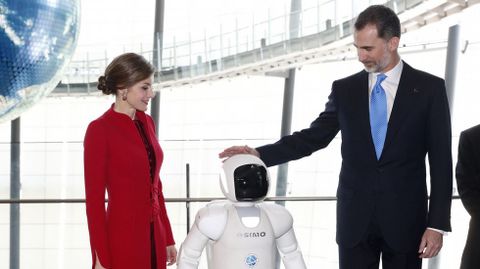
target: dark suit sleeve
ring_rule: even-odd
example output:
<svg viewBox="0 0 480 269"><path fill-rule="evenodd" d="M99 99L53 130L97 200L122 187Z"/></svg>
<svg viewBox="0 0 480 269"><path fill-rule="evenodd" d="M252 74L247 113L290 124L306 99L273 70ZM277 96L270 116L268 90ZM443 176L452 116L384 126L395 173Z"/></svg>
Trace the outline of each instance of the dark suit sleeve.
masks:
<svg viewBox="0 0 480 269"><path fill-rule="evenodd" d="M456 167L456 176L459 194L466 209L471 216L480 216L480 188L479 184L480 180L480 161L475 153L475 149L479 149L475 145L475 141L472 140L473 137L469 136L467 132L462 132L459 142L458 153L458 161ZM479 139L476 143L480 143Z"/></svg>
<svg viewBox="0 0 480 269"><path fill-rule="evenodd" d="M291 160L295 160L309 155L318 150L327 146L333 139L339 131L339 126L337 118L337 108L335 100L335 91L332 90L324 111L311 123L310 127L283 137L278 141L276 143L258 147L257 150L260 154L260 158L264 161L267 166L271 166L287 162Z"/></svg>
<svg viewBox="0 0 480 269"><path fill-rule="evenodd" d="M451 231L450 216L453 179L451 145L451 128L450 115L444 80L435 80L433 87L433 95L429 110L427 134L427 146L430 169L430 181L431 185L428 218L428 227L439 229L445 231Z"/></svg>

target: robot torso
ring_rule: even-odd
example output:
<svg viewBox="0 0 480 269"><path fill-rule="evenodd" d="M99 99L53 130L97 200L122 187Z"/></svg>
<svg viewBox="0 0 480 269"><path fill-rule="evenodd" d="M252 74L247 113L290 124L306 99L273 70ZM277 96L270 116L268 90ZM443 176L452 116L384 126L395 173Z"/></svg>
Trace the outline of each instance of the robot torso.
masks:
<svg viewBox="0 0 480 269"><path fill-rule="evenodd" d="M210 241L207 250L209 269L248 269L252 268L259 269L271 269L275 267L275 255L277 251L274 232L270 220L265 212L261 208L257 208L260 212L258 224L254 227L246 227L243 223L233 204L226 204L225 207L228 215L226 224L223 232L219 239L215 241Z"/></svg>

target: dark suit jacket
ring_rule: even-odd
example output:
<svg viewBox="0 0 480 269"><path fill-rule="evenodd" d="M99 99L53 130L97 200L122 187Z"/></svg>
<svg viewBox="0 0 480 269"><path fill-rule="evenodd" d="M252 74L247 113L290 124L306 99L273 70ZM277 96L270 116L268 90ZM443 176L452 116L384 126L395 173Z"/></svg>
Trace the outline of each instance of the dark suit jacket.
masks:
<svg viewBox="0 0 480 269"><path fill-rule="evenodd" d="M479 253L480 245L480 162L480 125L478 125L462 132L460 137L458 151L458 160L456 168L456 176L459 193L464 206L471 217L470 225L467 240L462 258L461 269L480 268L480 257Z"/></svg>
<svg viewBox="0 0 480 269"><path fill-rule="evenodd" d="M369 116L368 73L364 71L334 82L325 110L311 123L310 127L283 138L275 143L257 148L263 161L269 166L301 158L327 146L340 130L342 140L341 153L343 157L337 192L337 242L341 245L347 247L356 245L365 233L370 222L375 218L387 243L396 251L417 250L426 226L450 232L450 214L452 182L451 133L450 116L444 80L424 72L414 69L405 63L389 121L385 143L381 158L377 161L371 136ZM428 208L425 158L427 153L429 157L431 191L430 204Z"/></svg>

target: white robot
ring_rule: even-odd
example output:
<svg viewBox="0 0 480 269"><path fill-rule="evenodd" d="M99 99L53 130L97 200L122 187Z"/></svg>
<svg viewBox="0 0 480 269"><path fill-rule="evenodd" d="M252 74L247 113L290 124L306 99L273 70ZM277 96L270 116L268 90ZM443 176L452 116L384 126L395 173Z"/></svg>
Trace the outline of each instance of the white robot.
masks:
<svg viewBox="0 0 480 269"><path fill-rule="evenodd" d="M207 247L208 269L274 269L277 249L286 269L302 269L306 267L293 230L293 218L285 208L279 205L261 202L266 197L269 187L269 176L265 164L254 155L240 154L225 160L223 164L223 172L220 182L222 191L228 200L214 201L208 204L197 213L195 221L185 240L182 244L178 254L177 269L197 269L202 252Z"/></svg>

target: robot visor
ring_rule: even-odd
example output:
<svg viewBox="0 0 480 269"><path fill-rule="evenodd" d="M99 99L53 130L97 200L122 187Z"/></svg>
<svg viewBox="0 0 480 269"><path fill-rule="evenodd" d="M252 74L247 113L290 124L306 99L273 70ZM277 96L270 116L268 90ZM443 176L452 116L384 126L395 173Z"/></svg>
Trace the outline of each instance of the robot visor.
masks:
<svg viewBox="0 0 480 269"><path fill-rule="evenodd" d="M268 177L266 169L264 166L255 164L248 164L237 167L234 172L234 182L236 201L254 201L263 199L267 195L269 186Z"/></svg>

